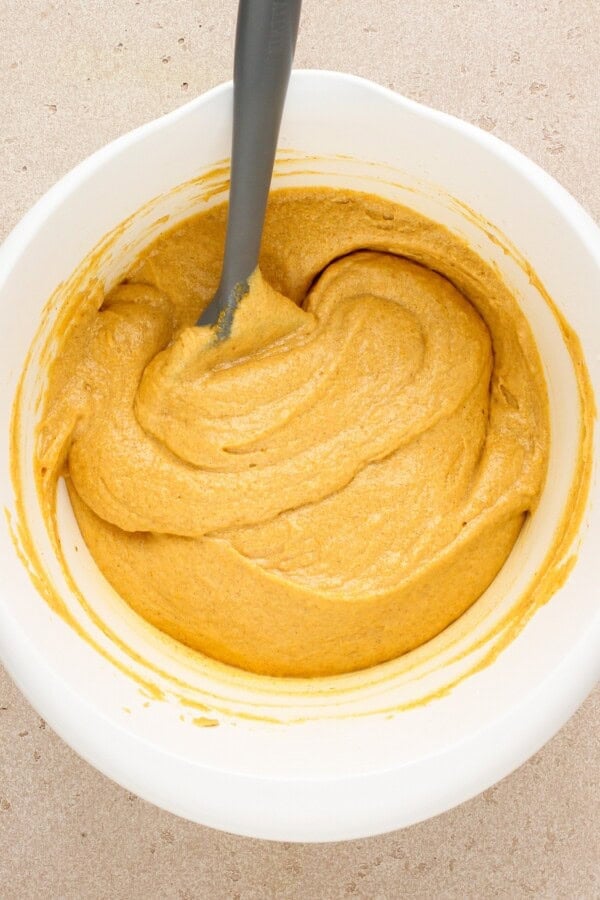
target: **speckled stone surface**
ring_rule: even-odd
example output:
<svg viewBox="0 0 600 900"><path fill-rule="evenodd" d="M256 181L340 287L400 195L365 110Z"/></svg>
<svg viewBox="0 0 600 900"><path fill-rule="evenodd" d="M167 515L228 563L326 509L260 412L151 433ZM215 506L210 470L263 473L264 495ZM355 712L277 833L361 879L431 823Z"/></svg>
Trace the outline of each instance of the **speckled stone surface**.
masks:
<svg viewBox="0 0 600 900"><path fill-rule="evenodd" d="M50 731L0 669L0 899L97 900L163 900L282 898L314 900L349 897L477 900L529 898L600 899L600 690L594 693L554 740L517 772L481 796L440 817L407 830L370 840L319 846L266 843L222 834L176 819L119 788L84 763ZM296 63L304 67L339 69L366 76L418 100L469 120L511 142L555 175L596 218L600 218L600 2L596 0L318 0L305 0ZM130 128L155 117L230 76L235 6L234 0L4 0L0 4L0 238L56 179L95 149Z"/></svg>

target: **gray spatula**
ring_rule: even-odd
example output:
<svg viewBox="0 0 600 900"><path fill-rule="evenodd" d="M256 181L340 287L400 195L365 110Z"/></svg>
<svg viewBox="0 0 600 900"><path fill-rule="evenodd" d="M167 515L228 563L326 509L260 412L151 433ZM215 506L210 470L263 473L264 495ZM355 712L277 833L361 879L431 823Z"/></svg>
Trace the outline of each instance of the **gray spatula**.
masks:
<svg viewBox="0 0 600 900"><path fill-rule="evenodd" d="M215 326L218 339L225 339L229 336L236 307L248 288L248 278L257 266L266 207L283 108L291 70L300 16L301 0L239 0L235 47L233 131L230 194L224 260L218 291L196 324Z"/></svg>

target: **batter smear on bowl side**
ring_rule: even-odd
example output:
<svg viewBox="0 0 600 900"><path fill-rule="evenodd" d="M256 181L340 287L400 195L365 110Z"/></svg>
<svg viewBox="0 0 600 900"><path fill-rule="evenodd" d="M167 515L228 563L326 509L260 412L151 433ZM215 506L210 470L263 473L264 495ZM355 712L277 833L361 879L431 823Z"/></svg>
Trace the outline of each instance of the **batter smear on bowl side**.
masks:
<svg viewBox="0 0 600 900"><path fill-rule="evenodd" d="M204 211L157 239L98 307L91 302L64 337L52 367L38 439L38 463L51 480L64 474L82 534L101 571L132 608L162 631L209 656L253 672L285 676L322 676L358 670L398 656L431 639L472 605L499 572L542 490L549 451L548 407L544 377L532 333L516 301L498 274L456 235L414 211L370 195L329 188L275 190L270 199L259 266L235 316L231 339L215 343L213 331L193 325L217 288L223 250L225 206Z"/></svg>

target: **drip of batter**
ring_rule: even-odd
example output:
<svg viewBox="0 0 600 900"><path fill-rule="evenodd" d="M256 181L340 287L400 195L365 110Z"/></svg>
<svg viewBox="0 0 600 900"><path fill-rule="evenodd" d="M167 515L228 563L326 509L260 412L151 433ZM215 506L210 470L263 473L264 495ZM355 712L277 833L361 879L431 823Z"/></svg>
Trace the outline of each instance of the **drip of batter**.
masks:
<svg viewBox="0 0 600 900"><path fill-rule="evenodd" d="M413 211L368 195L318 188L276 191L270 200L260 265L236 314L231 339L216 344L211 330L192 325L217 288L226 215L223 206L200 214L158 239L98 308L93 303L67 336L52 370L37 454L50 479L65 473L77 519L91 553L114 588L146 620L178 640L217 659L259 673L288 676L321 676L356 670L398 656L437 635L476 600L499 572L542 488L548 454L548 420L545 384L532 334L516 302L497 274L456 236Z"/></svg>

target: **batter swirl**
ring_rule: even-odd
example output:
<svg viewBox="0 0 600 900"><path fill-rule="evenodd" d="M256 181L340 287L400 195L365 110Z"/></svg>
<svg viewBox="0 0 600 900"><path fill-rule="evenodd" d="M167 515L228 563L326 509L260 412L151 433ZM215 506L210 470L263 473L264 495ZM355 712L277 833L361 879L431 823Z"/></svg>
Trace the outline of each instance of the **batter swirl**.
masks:
<svg viewBox="0 0 600 900"><path fill-rule="evenodd" d="M56 475L64 471L82 533L100 568L122 597L147 620L180 641L225 662L261 673L292 676L330 675L369 666L404 653L439 633L479 597L501 568L542 488L548 453L547 399L537 350L526 321L504 283L458 237L412 211L370 196L327 189L275 191L267 218L261 262L236 315L231 339L215 344L211 331L191 325L216 288L223 240L224 209L207 211L160 238L119 285L71 331L53 369L39 445L40 464Z"/></svg>

